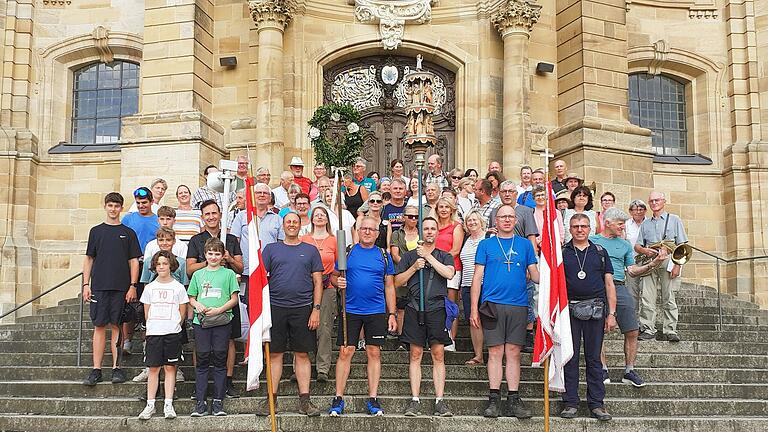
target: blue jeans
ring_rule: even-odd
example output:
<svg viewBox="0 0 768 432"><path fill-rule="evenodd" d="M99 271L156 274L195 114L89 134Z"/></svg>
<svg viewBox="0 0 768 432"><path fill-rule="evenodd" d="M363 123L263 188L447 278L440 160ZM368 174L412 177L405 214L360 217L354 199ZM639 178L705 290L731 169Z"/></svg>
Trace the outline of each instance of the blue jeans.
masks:
<svg viewBox="0 0 768 432"><path fill-rule="evenodd" d="M196 395L197 401L205 401L208 385L209 374L212 365L214 388L213 399L223 400L226 392L226 364L231 326L227 325L203 329L199 324L194 324L195 346L197 356L196 373Z"/></svg>

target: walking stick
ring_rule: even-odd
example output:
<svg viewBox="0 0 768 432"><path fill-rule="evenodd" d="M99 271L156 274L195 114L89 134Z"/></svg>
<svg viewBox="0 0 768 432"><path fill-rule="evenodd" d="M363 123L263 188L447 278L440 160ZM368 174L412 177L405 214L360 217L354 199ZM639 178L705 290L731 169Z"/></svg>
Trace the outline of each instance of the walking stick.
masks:
<svg viewBox="0 0 768 432"><path fill-rule="evenodd" d="M271 426L271 432L277 432L276 418L275 405L275 401L273 397L273 381L271 368L270 347L270 342L265 342L264 344L266 372L267 390L268 403L270 416Z"/></svg>
<svg viewBox="0 0 768 432"><path fill-rule="evenodd" d="M336 186L338 227L337 232L337 255L338 253L337 264L341 277L346 277L345 273L347 269L346 252L346 244L345 233L343 227L343 221L342 191L341 186L342 178L342 168L335 167ZM340 294L342 320L343 346L348 346L348 341L347 319L346 306L346 289L338 290Z"/></svg>
<svg viewBox="0 0 768 432"><path fill-rule="evenodd" d="M548 377L549 371L550 357L549 356L545 359L544 366L544 428L544 432L549 432L549 418L550 414L549 399L549 391L548 387L549 383L549 379Z"/></svg>

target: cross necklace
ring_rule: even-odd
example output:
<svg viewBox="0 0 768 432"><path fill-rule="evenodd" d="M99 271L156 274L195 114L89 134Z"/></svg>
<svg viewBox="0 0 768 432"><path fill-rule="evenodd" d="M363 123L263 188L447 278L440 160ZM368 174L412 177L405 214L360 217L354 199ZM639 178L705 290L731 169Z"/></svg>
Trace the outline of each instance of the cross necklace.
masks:
<svg viewBox="0 0 768 432"><path fill-rule="evenodd" d="M510 272L511 270L511 266L513 263L511 259L514 254L515 256L514 247L515 237L513 234L512 239L512 244L510 249L509 254L507 254L498 236L496 236L499 245L505 259L506 260L502 262L507 265L507 271Z"/></svg>

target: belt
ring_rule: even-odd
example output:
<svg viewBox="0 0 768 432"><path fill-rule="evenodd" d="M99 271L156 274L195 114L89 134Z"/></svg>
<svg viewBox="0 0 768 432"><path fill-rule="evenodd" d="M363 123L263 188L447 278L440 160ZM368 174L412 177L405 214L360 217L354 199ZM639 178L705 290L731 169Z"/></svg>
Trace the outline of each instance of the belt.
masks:
<svg viewBox="0 0 768 432"><path fill-rule="evenodd" d="M625 281L618 281L614 280L614 285L625 285Z"/></svg>

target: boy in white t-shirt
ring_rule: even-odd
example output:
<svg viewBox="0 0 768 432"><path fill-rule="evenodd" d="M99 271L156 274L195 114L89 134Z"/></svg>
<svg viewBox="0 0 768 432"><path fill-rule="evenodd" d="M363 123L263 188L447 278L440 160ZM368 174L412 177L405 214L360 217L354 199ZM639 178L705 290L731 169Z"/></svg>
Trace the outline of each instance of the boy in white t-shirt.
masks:
<svg viewBox="0 0 768 432"><path fill-rule="evenodd" d="M163 250L153 255L150 269L158 275L156 280L146 285L140 299L144 306L144 313L146 317L146 340L144 362L149 368L147 391L147 405L138 417L142 420L148 420L155 412L155 399L159 383L159 374L161 366L165 369L165 386L164 415L167 419L176 418L176 413L172 405L177 365L182 359L181 326L182 320L186 315L186 305L188 298L184 286L170 275L179 267L177 259L171 252Z"/></svg>

